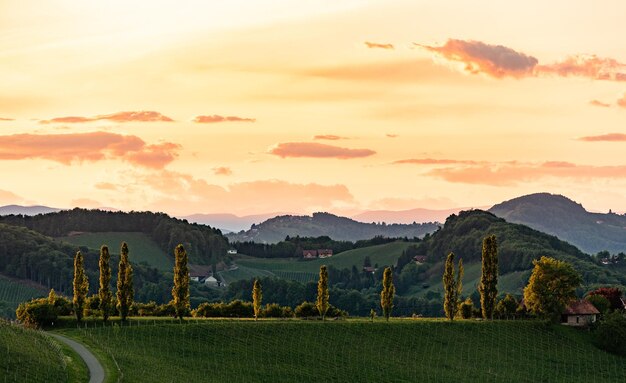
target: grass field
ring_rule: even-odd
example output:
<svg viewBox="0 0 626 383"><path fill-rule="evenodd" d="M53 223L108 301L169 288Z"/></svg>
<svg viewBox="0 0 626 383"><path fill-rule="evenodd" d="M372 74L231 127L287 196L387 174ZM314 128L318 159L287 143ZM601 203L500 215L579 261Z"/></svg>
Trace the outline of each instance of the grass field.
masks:
<svg viewBox="0 0 626 383"><path fill-rule="evenodd" d="M40 382L44 383L67 382L70 374L67 364L67 360L60 346L54 341L43 333L37 331L25 329L17 326L9 325L4 322L0 321L0 382Z"/></svg>
<svg viewBox="0 0 626 383"><path fill-rule="evenodd" d="M6 302L8 312L5 314L12 314L7 316L10 318L14 318L15 310L20 303L28 300L46 295L47 291L40 289L34 287L7 277L0 275L0 302ZM0 312L0 317L2 316L2 312Z"/></svg>
<svg viewBox="0 0 626 383"><path fill-rule="evenodd" d="M95 349L105 350L119 366L125 382L139 382L203 381L210 382L565 382L626 382L626 359L602 352L586 340L588 333L560 326L548 327L540 322L524 321L497 321L493 322L461 321L450 323L440 320L412 319L369 322L365 320L335 321L266 320L257 322L244 320L213 320L187 321L184 325L158 320L131 321L131 326L101 326L61 330L64 334L75 337Z"/></svg>
<svg viewBox="0 0 626 383"><path fill-rule="evenodd" d="M85 246L92 249L99 250L103 243L107 245L111 254L119 255L121 243L124 241L128 243L130 260L137 263L144 262L162 271L171 271L173 266L173 258L164 253L148 236L140 232L101 232L97 233L84 233L72 236L59 238L64 241L80 246Z"/></svg>
<svg viewBox="0 0 626 383"><path fill-rule="evenodd" d="M393 265L404 250L412 244L405 242L392 242L392 243L351 250L337 254L329 258L304 261L293 258L281 258L275 259L250 257L240 254L235 261L240 268L237 270L222 272L222 276L229 282L241 279L247 279L260 276L272 275L282 278L295 280L300 282L317 281L320 265L331 265L340 269L356 266L360 270L366 257L370 257L372 265L377 264L381 267L387 265Z"/></svg>

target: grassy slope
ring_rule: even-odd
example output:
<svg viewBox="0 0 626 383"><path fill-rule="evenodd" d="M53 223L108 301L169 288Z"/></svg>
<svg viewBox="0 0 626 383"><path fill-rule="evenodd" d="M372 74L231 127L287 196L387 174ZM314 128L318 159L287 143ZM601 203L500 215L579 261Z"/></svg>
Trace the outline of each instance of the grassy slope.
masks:
<svg viewBox="0 0 626 383"><path fill-rule="evenodd" d="M8 278L0 274L0 301L3 301L7 303L9 309L11 309L13 313L19 304L20 303L28 300L46 295L47 291L35 287L28 284L12 278ZM15 316L11 315L12 319Z"/></svg>
<svg viewBox="0 0 626 383"><path fill-rule="evenodd" d="M110 253L119 255L120 246L123 241L126 241L129 247L129 256L132 262L144 262L162 271L171 271L173 264L173 260L158 247L148 236L143 233L137 232L100 232L96 233L85 233L73 236L59 238L62 240L75 245L87 247L98 250L104 244L108 245Z"/></svg>
<svg viewBox="0 0 626 383"><path fill-rule="evenodd" d="M67 382L68 373L64 360L63 353L55 342L40 332L6 324L0 321L0 382Z"/></svg>
<svg viewBox="0 0 626 383"><path fill-rule="evenodd" d="M366 256L369 256L373 265L393 265L401 254L412 243L402 242L394 242L386 244L351 250L337 254L329 258L306 261L302 261L292 258L282 258L276 259L247 257L240 255L236 261L240 269L221 273L228 282L240 279L246 279L259 276L273 275L302 282L316 280L321 265L331 265L340 269L355 266L360 269Z"/></svg>
<svg viewBox="0 0 626 383"><path fill-rule="evenodd" d="M100 327L84 329L67 329L64 333L78 338L96 348L109 349L120 367L126 381L168 382L173 381L282 382L417 382L579 382L584 381L607 382L626 382L626 364L623 359L601 352L585 340L585 335L574 329L559 327L548 328L539 322L489 322L463 321L452 323L436 320L392 320L389 324L379 320L373 324L363 320L334 322L302 321L240 321L202 320L181 325L147 321L136 322L130 327Z"/></svg>

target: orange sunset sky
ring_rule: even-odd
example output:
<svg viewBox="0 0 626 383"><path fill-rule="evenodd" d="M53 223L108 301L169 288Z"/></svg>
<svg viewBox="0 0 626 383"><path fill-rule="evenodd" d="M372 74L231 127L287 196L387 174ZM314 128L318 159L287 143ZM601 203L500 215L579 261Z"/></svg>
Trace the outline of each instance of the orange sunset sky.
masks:
<svg viewBox="0 0 626 383"><path fill-rule="evenodd" d="M626 211L626 41L623 37L626 2L620 1L307 1L189 1L1 0L0 13L0 204L43 204L56 207L111 207L127 210L156 210L178 215L197 213L249 214L275 212L309 213L322 210L347 215L362 210L488 206L520 195L543 191L564 194L594 211Z"/></svg>

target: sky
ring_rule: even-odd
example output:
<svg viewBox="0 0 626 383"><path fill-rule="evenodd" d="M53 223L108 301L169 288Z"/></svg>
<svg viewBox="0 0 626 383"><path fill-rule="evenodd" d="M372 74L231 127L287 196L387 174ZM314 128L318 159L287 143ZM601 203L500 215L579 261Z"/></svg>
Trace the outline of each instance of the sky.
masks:
<svg viewBox="0 0 626 383"><path fill-rule="evenodd" d="M0 0L0 205L13 204L162 211L175 215L202 213L258 214L275 212L308 214L319 210L349 215L365 210L439 209L486 206L529 193L546 192L566 195L593 211L626 212L626 41L622 38L625 1L572 2L562 0L514 2L472 1L284 1L192 1Z"/></svg>

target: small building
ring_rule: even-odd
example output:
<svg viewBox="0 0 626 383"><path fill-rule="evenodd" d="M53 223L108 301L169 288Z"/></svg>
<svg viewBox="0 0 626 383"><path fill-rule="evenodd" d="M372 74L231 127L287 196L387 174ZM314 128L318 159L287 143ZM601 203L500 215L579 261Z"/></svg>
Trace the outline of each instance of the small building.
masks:
<svg viewBox="0 0 626 383"><path fill-rule="evenodd" d="M227 252L227 254L232 255L234 255L238 253L236 249L229 249Z"/></svg>
<svg viewBox="0 0 626 383"><path fill-rule="evenodd" d="M596 322L597 317L600 313L588 300L578 300L567 306L562 315L562 324L572 326L586 326Z"/></svg>
<svg viewBox="0 0 626 383"><path fill-rule="evenodd" d="M213 276L210 276L206 278L204 282L206 286L218 287L221 283Z"/></svg>
<svg viewBox="0 0 626 383"><path fill-rule="evenodd" d="M420 265L426 263L427 259L427 256L423 255L417 255L413 257L414 262L418 265Z"/></svg>
<svg viewBox="0 0 626 383"><path fill-rule="evenodd" d="M303 258L306 259L314 259L318 257L318 255L317 250L303 250Z"/></svg>
<svg viewBox="0 0 626 383"><path fill-rule="evenodd" d="M319 257L320 258L325 258L332 257L333 253L332 249L319 249L318 251L317 249L317 253Z"/></svg>
<svg viewBox="0 0 626 383"><path fill-rule="evenodd" d="M371 266L364 266L363 268L363 272L368 273L374 274L376 270L377 269Z"/></svg>

